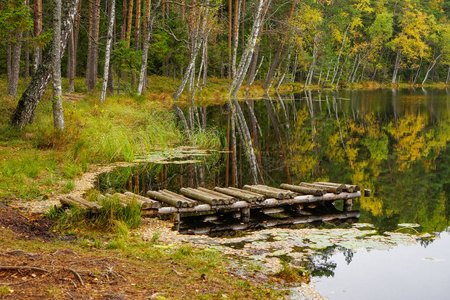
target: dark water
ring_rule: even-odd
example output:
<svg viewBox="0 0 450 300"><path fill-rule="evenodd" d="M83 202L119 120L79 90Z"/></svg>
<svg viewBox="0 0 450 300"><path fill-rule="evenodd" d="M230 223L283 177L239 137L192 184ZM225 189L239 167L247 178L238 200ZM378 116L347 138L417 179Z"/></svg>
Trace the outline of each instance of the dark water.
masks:
<svg viewBox="0 0 450 300"><path fill-rule="evenodd" d="M327 255L327 261L335 261L327 276L317 275L317 285L320 291L331 299L448 299L450 276L450 238L448 232L444 232L449 225L450 211L450 90L437 90L410 89L398 90L384 89L371 91L327 91L297 94L241 103L255 141L254 146L265 184L276 186L291 179L294 184L303 181L327 181L357 184L372 191L372 197L364 197L354 202L353 209L360 211L359 222L373 224L380 233L398 230L399 223L415 223L420 224L411 233L441 233L441 238L411 247L401 246L389 251L356 252L349 264L342 253ZM243 146L238 136L236 169L237 176L233 178L233 165L228 154L215 152L203 157L186 155L183 159L199 159L202 163L188 164L149 164L136 168L127 168L105 176L99 181L103 189L112 187L138 190L142 193L149 189L167 188L176 191L182 186L224 186L235 181L238 187L252 182ZM226 106L208 106L206 110L207 124L215 129L226 146L230 118ZM253 106L258 126L251 126L249 106Z"/></svg>

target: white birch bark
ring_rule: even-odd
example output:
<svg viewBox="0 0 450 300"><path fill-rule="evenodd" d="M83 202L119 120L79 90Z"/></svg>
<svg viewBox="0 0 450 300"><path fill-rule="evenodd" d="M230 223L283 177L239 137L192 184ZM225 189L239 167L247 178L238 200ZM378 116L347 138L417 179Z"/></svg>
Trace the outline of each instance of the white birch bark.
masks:
<svg viewBox="0 0 450 300"><path fill-rule="evenodd" d="M422 82L422 86L425 83L431 70L433 69L439 59L442 56L442 52L434 61L430 66L427 71L424 79Z"/></svg>
<svg viewBox="0 0 450 300"><path fill-rule="evenodd" d="M111 6L110 17L108 27L107 40L105 52L105 57L104 74L103 78L101 94L100 101L102 104L105 100L107 87L109 74L110 60L112 42L114 25L115 15L115 0L110 0L110 8Z"/></svg>
<svg viewBox="0 0 450 300"><path fill-rule="evenodd" d="M263 19L265 14L264 7L270 5L271 0L261 0L255 13L254 23L253 24L250 35L238 66L237 70L230 87L229 93L232 97L236 97L238 91L244 79L251 61L252 56L257 40Z"/></svg>
<svg viewBox="0 0 450 300"><path fill-rule="evenodd" d="M55 5L53 15L53 42L52 46L53 58L53 67L52 71L53 75L53 102L52 100L54 126L56 130L64 130L64 119L62 101L61 78L61 14L62 0L54 0Z"/></svg>

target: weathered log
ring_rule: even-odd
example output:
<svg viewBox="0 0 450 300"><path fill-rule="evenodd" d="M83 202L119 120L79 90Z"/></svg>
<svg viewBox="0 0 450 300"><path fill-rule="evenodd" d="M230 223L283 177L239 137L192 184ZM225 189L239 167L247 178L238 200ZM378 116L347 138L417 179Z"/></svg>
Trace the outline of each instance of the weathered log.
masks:
<svg viewBox="0 0 450 300"><path fill-rule="evenodd" d="M236 198L230 195L229 195L212 190L207 189L202 187L198 187L198 190L204 191L217 196L217 197L225 199L228 199L229 204L235 203L237 200Z"/></svg>
<svg viewBox="0 0 450 300"><path fill-rule="evenodd" d="M356 185L347 184L343 184L328 182L316 182L320 184L325 184L333 186L344 186L344 191L351 192L356 192L361 190L360 186Z"/></svg>
<svg viewBox="0 0 450 300"><path fill-rule="evenodd" d="M225 194L244 200L248 202L253 203L259 200L259 199L263 199L266 198L262 195L259 196L261 197L256 197L256 196L252 194L246 193L246 191L236 189L226 188L215 187L215 191L221 192L221 193Z"/></svg>
<svg viewBox="0 0 450 300"><path fill-rule="evenodd" d="M287 184L281 184L280 186L285 189L288 189L304 195L308 195L321 196L327 193L326 192L324 189L312 188L304 186L293 185Z"/></svg>
<svg viewBox="0 0 450 300"><path fill-rule="evenodd" d="M88 201L80 197L70 195L65 197L60 198L60 201L63 206L68 206L72 205L77 207L81 209L87 209L91 211L96 213L97 212L103 207L99 205L99 204Z"/></svg>
<svg viewBox="0 0 450 300"><path fill-rule="evenodd" d="M242 192L246 194L252 195L256 197L260 200L264 200L266 197L265 195L251 191L247 190L239 189L234 187L230 187L228 188L233 190Z"/></svg>
<svg viewBox="0 0 450 300"><path fill-rule="evenodd" d="M207 192L192 188L187 188L190 190L210 198L215 200L218 206L219 205L229 204L229 203L228 199L225 199L209 193Z"/></svg>
<svg viewBox="0 0 450 300"><path fill-rule="evenodd" d="M195 200L184 196L168 190L166 189L164 189L160 192L166 193L164 194L170 195L175 199L177 199L188 203L188 207L193 207L196 205L198 205L198 201Z"/></svg>
<svg viewBox="0 0 450 300"><path fill-rule="evenodd" d="M336 187L328 185L319 184L315 184L302 182L301 181L300 186L304 186L312 188L320 189L324 189L328 192L338 194L343 192L342 187Z"/></svg>
<svg viewBox="0 0 450 300"><path fill-rule="evenodd" d="M178 200L163 194L156 191L147 191L147 195L148 195L153 198L168 204L177 208L183 207L182 206L182 201Z"/></svg>
<svg viewBox="0 0 450 300"><path fill-rule="evenodd" d="M151 209L160 208L162 203L156 200L141 196L127 191L128 192L124 192L125 195L132 197L137 200L140 201L146 204L142 204L142 209Z"/></svg>
<svg viewBox="0 0 450 300"><path fill-rule="evenodd" d="M181 199L177 197L172 196L171 194L166 192L167 191L160 190L159 193L164 196L174 200L180 201L181 203L181 207L183 208L190 207L194 206L192 205L194 204L189 201L186 201Z"/></svg>
<svg viewBox="0 0 450 300"><path fill-rule="evenodd" d="M218 204L217 198L216 200L215 198L202 194L204 193L199 193L199 192L193 189L187 188L181 188L180 191L180 193L186 196L196 199L214 206Z"/></svg>
<svg viewBox="0 0 450 300"><path fill-rule="evenodd" d="M292 198L298 195L297 193L288 189L281 189L273 187L262 185L256 185L256 186L267 190L276 192L281 193L283 193L284 197L287 198Z"/></svg>
<svg viewBox="0 0 450 300"><path fill-rule="evenodd" d="M271 197L281 200L285 198L285 196L283 193L270 190L256 186L244 185L243 189L255 192Z"/></svg>

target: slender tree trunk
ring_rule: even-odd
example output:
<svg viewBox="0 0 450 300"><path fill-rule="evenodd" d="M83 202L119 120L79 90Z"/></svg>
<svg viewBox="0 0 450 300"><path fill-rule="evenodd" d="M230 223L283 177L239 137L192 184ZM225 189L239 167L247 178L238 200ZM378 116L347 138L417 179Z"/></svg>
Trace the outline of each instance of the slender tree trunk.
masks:
<svg viewBox="0 0 450 300"><path fill-rule="evenodd" d="M266 78L263 85L263 89L265 89L266 90L270 83L272 79L274 71L278 65L278 62L285 43L287 37L287 33L284 33L282 39L282 40L279 46L271 66L266 76ZM295 7L297 0L293 0L290 12L288 18L288 22L291 20Z"/></svg>
<svg viewBox="0 0 450 300"><path fill-rule="evenodd" d="M148 16L150 16L148 22L145 27L146 29L146 34L144 42L142 55L140 67L140 72L138 85L137 92L138 95L141 95L143 91L146 78L146 74L148 54L148 49L150 45L150 39L152 34L153 28L153 24L156 17L156 13L158 9L161 4L161 0L158 0L153 12L150 15L151 4L150 0L147 0L149 3L147 7L148 11L147 12Z"/></svg>
<svg viewBox="0 0 450 300"><path fill-rule="evenodd" d="M229 0L228 20L229 24L228 29L228 76L230 79L233 78L234 74L233 75L231 70L232 60L232 54L231 56L232 50L232 0Z"/></svg>
<svg viewBox="0 0 450 300"><path fill-rule="evenodd" d="M97 82L98 68L98 51L99 31L98 33L99 26L100 0L91 0L90 3L90 18L89 29L90 37L89 35L88 54L87 66L86 77L86 86L89 91L93 90Z"/></svg>
<svg viewBox="0 0 450 300"><path fill-rule="evenodd" d="M16 42L13 44L12 49L12 58L11 63L10 78L8 78L8 87L7 94L15 98L17 90L18 80L19 80L20 66L21 47L22 43L23 33L20 29L17 29L15 36Z"/></svg>
<svg viewBox="0 0 450 300"><path fill-rule="evenodd" d="M126 37L127 27L127 9L128 5L127 4L127 0L123 0L122 7L122 18L121 35L121 40L124 41L125 41Z"/></svg>
<svg viewBox="0 0 450 300"><path fill-rule="evenodd" d="M423 57L421 57L420 60L420 62L416 72L416 74L412 83L414 85L415 85L420 75L421 67L422 67Z"/></svg>
<svg viewBox="0 0 450 300"><path fill-rule="evenodd" d="M235 76L236 72L237 49L238 48L239 28L239 24L240 14L241 4L239 0L235 0L234 16L233 25L233 46L232 67L232 76Z"/></svg>
<svg viewBox="0 0 450 300"><path fill-rule="evenodd" d="M255 47L262 23L264 19L267 9L270 4L271 0L262 0L259 4L257 9L255 13L254 21L250 35L245 50L244 50L238 67L236 76L233 76L233 80L229 90L229 94L234 98L235 98L248 70Z"/></svg>
<svg viewBox="0 0 450 300"><path fill-rule="evenodd" d="M76 64L77 50L79 30L80 18L81 4L81 0L79 0L77 11L74 21L73 29L70 34L69 38L68 61L68 82L69 80L68 88L69 92L74 92L74 81L76 74Z"/></svg>
<svg viewBox="0 0 450 300"><path fill-rule="evenodd" d="M336 75L338 74L339 68L340 57L341 57L343 49L344 48L347 35L348 31L350 27L350 24L349 24L346 29L341 46L339 53L334 70L334 72L331 83L329 84L333 85L335 78L336 80Z"/></svg>
<svg viewBox="0 0 450 300"><path fill-rule="evenodd" d="M25 57L24 63L25 63L24 67L25 67L24 73L24 77L27 81L30 75L29 69L30 70L29 49L29 44L28 40L29 36L29 30L25 31L25 47L24 51ZM26 3L26 4L29 9L29 1L27 0Z"/></svg>
<svg viewBox="0 0 450 300"><path fill-rule="evenodd" d="M104 77L103 75L102 89L101 94L100 101L102 104L105 100L110 68L109 69L110 63L110 57L112 45L113 31L115 16L115 0L110 0L110 4L111 8L110 11L110 15L108 27L107 40L105 54Z"/></svg>
<svg viewBox="0 0 450 300"><path fill-rule="evenodd" d="M42 0L34 0L34 36L37 37L41 34L42 30ZM38 67L42 60L42 47L38 45L33 53L33 74L35 73Z"/></svg>
<svg viewBox="0 0 450 300"><path fill-rule="evenodd" d="M236 131L235 127L236 123L236 118L234 114L232 114L231 117L231 170L232 176L231 185L236 188L237 169L236 165L237 161L236 139Z"/></svg>
<svg viewBox="0 0 450 300"><path fill-rule="evenodd" d="M395 84L397 82L397 78L398 70L400 65L401 59L401 51L399 47L397 50L397 53L394 68L392 80L392 84Z"/></svg>
<svg viewBox="0 0 450 300"><path fill-rule="evenodd" d="M57 130L64 130L64 119L62 102L61 79L61 16L61 12L62 0L54 0L55 5L53 15L53 36L52 47L53 59L52 63L53 83L53 101L52 99L54 128Z"/></svg>
<svg viewBox="0 0 450 300"><path fill-rule="evenodd" d="M434 68L437 62L442 55L442 52L433 62L428 69L425 76L424 80L422 82L422 86L425 83L431 70Z"/></svg>
<svg viewBox="0 0 450 300"><path fill-rule="evenodd" d="M131 36L132 25L133 11L134 0L129 0L128 11L127 24L126 39L128 46L130 46Z"/></svg>
<svg viewBox="0 0 450 300"><path fill-rule="evenodd" d="M50 80L52 73L52 56L51 49L47 49L41 63L26 90L22 95L14 112L11 119L11 125L17 127L22 128L26 125L31 124L34 120L36 108ZM71 31L79 0L73 0L62 4L64 14L64 18L62 19L61 34L61 55L63 55L66 45L69 33Z"/></svg>
<svg viewBox="0 0 450 300"><path fill-rule="evenodd" d="M74 87L75 67L75 55L76 57L75 51L75 47L74 30L72 30L69 36L68 47L68 58L67 75L69 83L68 86L68 91L70 92L74 92Z"/></svg>
<svg viewBox="0 0 450 300"><path fill-rule="evenodd" d="M446 81L446 85L447 84L450 82L450 67L449 65L448 69Z"/></svg>

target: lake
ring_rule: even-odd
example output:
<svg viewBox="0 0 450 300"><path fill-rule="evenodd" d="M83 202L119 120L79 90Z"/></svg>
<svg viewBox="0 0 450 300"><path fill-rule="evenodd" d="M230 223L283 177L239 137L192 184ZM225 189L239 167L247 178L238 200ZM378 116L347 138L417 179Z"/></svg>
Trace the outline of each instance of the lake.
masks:
<svg viewBox="0 0 450 300"><path fill-rule="evenodd" d="M250 130L259 167L258 177L267 185L279 187L279 183L323 181L357 184L372 191L371 197L362 197L353 203L353 209L360 212L358 223L368 224L373 232L366 245L354 244L362 240L342 241L328 240L305 259L299 260L298 264L311 270L313 282L321 295L333 299L447 299L450 291L450 238L449 234L450 198L450 91L443 89L419 89L383 89L368 91L351 90L337 91L326 90L271 97L240 102ZM125 168L114 174L104 175L100 182L104 189L115 187L141 190L168 188L176 191L182 186L202 186L206 187L250 184L252 176L241 139L237 136L235 145L236 153L214 152L197 154L188 149L179 153L168 153L161 158L162 163L145 164L137 168ZM227 106L209 105L200 110L204 123L219 135L223 143L233 149L232 123ZM414 242L389 242L390 233L413 234ZM372 241L386 238L389 247L370 246ZM315 224L328 230L343 227L338 224ZM270 243L275 235L263 243ZM342 205L337 202L337 208L342 210ZM294 233L283 233L283 238Z"/></svg>

